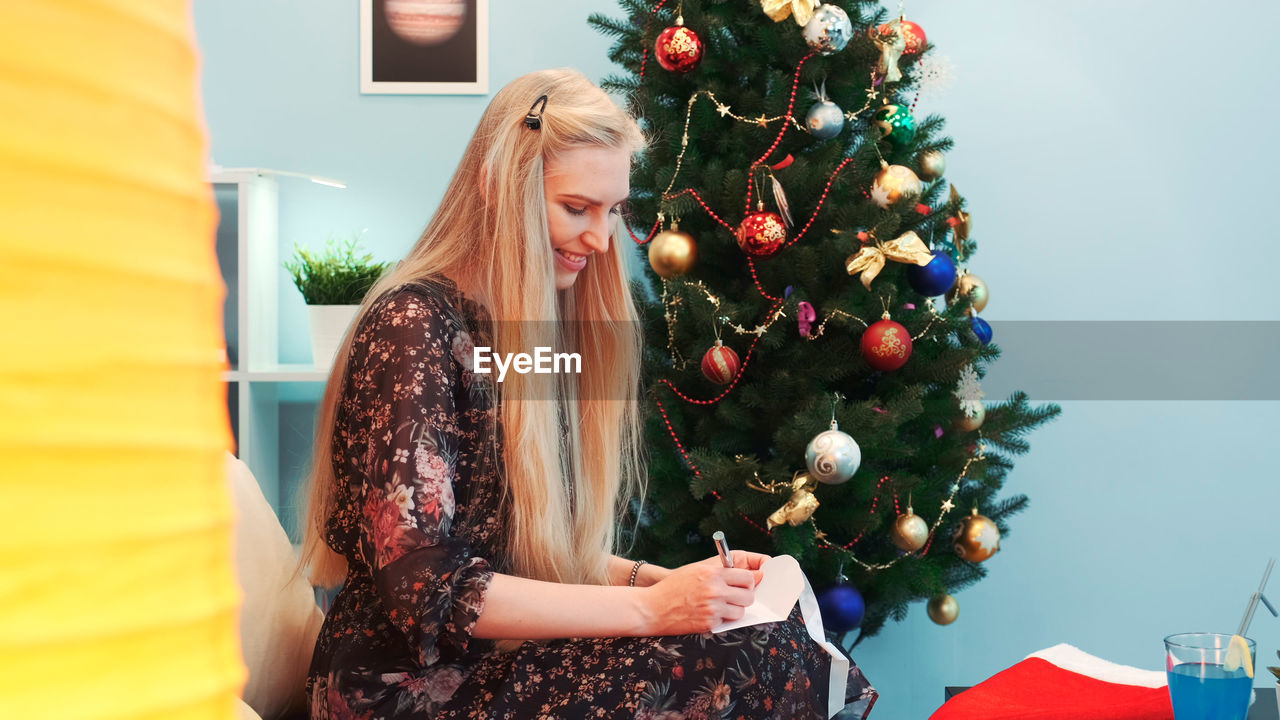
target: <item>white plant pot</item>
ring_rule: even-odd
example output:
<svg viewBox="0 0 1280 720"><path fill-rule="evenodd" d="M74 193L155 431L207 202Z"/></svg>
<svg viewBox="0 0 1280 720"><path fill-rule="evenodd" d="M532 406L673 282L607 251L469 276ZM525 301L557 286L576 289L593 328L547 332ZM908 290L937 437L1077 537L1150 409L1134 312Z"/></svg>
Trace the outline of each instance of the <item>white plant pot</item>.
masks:
<svg viewBox="0 0 1280 720"><path fill-rule="evenodd" d="M356 305L308 305L310 324L310 335L314 365L320 368L330 367L337 349L360 306Z"/></svg>

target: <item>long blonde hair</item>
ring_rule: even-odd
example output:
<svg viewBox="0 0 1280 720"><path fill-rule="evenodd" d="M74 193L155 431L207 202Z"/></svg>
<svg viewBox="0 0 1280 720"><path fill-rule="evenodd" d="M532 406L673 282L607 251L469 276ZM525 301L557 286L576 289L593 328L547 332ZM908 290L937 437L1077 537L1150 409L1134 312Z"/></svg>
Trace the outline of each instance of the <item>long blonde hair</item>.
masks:
<svg viewBox="0 0 1280 720"><path fill-rule="evenodd" d="M641 150L645 140L636 122L581 73L566 68L524 74L499 91L488 105L433 218L406 258L379 280L365 298L352 329L379 295L404 283L441 274L477 289L492 319L495 352L526 352L546 342L547 327L582 357L576 382L559 380L554 401L532 384L547 381L514 372L496 386L504 450L503 501L507 521L502 541L511 572L517 576L563 583L608 585L608 560L617 542L616 525L635 497L643 502L645 486L638 403L641 339L618 222L608 251L596 255L569 289L558 293L547 219L543 172L545 160L574 147L595 146ZM313 584L332 588L346 577L346 559L325 544L325 525L334 508L335 475L330 447L352 340L350 329L336 357L318 412L304 522L303 563ZM526 127L524 119L535 99L548 95L539 131ZM499 641L498 648L506 651L521 644L516 639Z"/></svg>

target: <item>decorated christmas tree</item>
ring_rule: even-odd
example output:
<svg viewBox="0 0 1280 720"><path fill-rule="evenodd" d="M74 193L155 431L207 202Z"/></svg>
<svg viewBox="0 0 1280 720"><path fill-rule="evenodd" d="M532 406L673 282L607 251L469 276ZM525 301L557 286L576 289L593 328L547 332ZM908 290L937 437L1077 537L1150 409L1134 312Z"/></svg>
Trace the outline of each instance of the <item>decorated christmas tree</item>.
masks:
<svg viewBox="0 0 1280 720"><path fill-rule="evenodd" d="M621 0L625 19L593 14L592 26L617 38L610 57L626 71L607 78L605 86L626 96L653 143L634 167L628 225L646 262L645 321L650 482L635 554L673 567L712 555L711 534L723 529L732 547L797 557L818 593L827 629L843 641L875 635L889 617L901 621L915 601L926 601L933 621L948 625L959 611L953 593L979 580L1026 496L1000 493L1015 456L1029 450L1024 436L1059 413L1057 405L1032 406L1021 391L998 404L984 405L980 381L999 354L991 326L979 315L988 303L988 287L972 271L978 246L964 198L945 174L945 154L952 146L939 116L916 117L914 107L932 55L922 26L873 3L850 0L820 4L813 0Z"/></svg>

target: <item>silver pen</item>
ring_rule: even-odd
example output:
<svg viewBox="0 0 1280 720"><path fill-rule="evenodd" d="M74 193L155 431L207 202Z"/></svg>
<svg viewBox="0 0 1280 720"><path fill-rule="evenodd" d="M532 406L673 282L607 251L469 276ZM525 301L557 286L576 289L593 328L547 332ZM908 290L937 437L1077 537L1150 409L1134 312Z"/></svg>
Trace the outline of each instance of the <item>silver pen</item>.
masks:
<svg viewBox="0 0 1280 720"><path fill-rule="evenodd" d="M722 563L725 568L734 568L733 560L724 535L723 531L716 531L713 535L713 539L716 545Z"/></svg>

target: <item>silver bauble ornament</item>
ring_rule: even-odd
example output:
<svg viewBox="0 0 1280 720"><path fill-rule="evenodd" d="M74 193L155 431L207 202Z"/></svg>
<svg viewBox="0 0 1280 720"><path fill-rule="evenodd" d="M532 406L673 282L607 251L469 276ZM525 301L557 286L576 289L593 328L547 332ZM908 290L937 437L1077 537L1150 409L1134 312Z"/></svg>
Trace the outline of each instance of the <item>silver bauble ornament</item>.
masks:
<svg viewBox="0 0 1280 720"><path fill-rule="evenodd" d="M811 135L822 140L834 137L841 132L845 119L842 109L837 105L829 100L822 100L812 106L806 117L806 125Z"/></svg>
<svg viewBox="0 0 1280 720"><path fill-rule="evenodd" d="M942 177L945 172L946 166L945 156L939 150L930 150L919 155L918 160L919 169L918 176L925 181L932 181Z"/></svg>
<svg viewBox="0 0 1280 720"><path fill-rule="evenodd" d="M830 55L843 49L852 37L853 29L847 14L842 8L829 4L824 4L815 10L812 17L803 29L803 35L810 48L824 55Z"/></svg>
<svg viewBox="0 0 1280 720"><path fill-rule="evenodd" d="M948 304L956 303L965 298L970 299L972 309L977 312L982 312L986 307L989 301L989 288L981 278L971 273L965 272L959 278L947 297Z"/></svg>
<svg viewBox="0 0 1280 720"><path fill-rule="evenodd" d="M830 429L815 436L806 449L806 462L809 474L814 479L826 484L840 484L852 477L860 465L861 455L859 446L852 437L838 429L837 423L833 420Z"/></svg>

